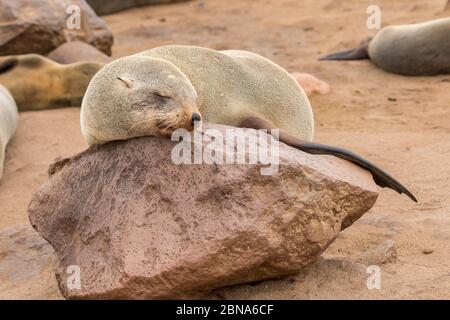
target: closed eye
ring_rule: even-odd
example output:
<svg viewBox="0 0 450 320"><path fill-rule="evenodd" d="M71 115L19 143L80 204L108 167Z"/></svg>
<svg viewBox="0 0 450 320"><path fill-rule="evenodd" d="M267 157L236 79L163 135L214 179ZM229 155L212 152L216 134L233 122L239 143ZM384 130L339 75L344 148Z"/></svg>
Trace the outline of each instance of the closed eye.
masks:
<svg viewBox="0 0 450 320"><path fill-rule="evenodd" d="M166 96L158 92L153 92L153 96L154 95L160 98L167 99L172 99L170 96Z"/></svg>

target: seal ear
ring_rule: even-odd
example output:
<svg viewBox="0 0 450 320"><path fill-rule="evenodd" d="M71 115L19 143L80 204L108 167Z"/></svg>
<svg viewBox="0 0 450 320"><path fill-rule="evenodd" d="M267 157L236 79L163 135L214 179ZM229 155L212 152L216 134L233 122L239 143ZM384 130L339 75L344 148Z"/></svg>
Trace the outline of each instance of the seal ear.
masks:
<svg viewBox="0 0 450 320"><path fill-rule="evenodd" d="M6 58L5 60L1 61L0 62L0 74L5 73L9 71L15 67L18 63L18 59L14 57L12 58Z"/></svg>
<svg viewBox="0 0 450 320"><path fill-rule="evenodd" d="M118 80L124 83L124 84L127 88L131 88L133 85L133 80L122 77L117 77L117 81Z"/></svg>

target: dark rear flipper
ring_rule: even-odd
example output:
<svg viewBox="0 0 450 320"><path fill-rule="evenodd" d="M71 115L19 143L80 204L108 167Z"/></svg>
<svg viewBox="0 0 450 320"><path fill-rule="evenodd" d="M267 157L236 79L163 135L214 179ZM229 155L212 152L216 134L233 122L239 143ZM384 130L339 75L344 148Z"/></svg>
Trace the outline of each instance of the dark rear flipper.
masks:
<svg viewBox="0 0 450 320"><path fill-rule="evenodd" d="M290 146L298 149L310 154L333 155L351 162L371 172L374 180L377 185L384 188L387 187L396 191L401 194L405 194L416 203L417 201L413 194L409 191L395 179L386 172L369 161L350 151L341 148L315 143L299 139L289 134L283 130L279 130L279 140L284 143ZM264 129L276 129L273 123L261 117L252 116L242 120L240 126L245 128Z"/></svg>
<svg viewBox="0 0 450 320"><path fill-rule="evenodd" d="M370 40L370 39L364 42L363 42L362 46L354 49L339 52L330 54L323 57L319 58L319 60L359 60L368 59L370 58L368 54L368 47Z"/></svg>
<svg viewBox="0 0 450 320"><path fill-rule="evenodd" d="M371 172L374 180L377 185L381 187L387 187L396 191L401 194L404 193L413 201L418 202L414 195L394 178L386 172L369 161L350 151L341 148L309 142L302 142L300 143L291 144L291 146L308 153L313 154L318 154L333 155L351 162Z"/></svg>

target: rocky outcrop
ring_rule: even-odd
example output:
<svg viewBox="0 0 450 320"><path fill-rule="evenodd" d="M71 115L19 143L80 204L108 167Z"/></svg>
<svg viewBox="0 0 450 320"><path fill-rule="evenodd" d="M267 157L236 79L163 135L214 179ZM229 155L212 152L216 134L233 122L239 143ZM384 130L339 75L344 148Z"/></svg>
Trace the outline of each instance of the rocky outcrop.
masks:
<svg viewBox="0 0 450 320"><path fill-rule="evenodd" d="M178 2L187 1L189 0L87 0L88 3L94 10L98 15L105 15L136 7L148 5L160 4L164 4Z"/></svg>
<svg viewBox="0 0 450 320"><path fill-rule="evenodd" d="M91 44L107 55L111 55L111 48L113 41L113 36L105 22L99 18L84 0L20 0L16 1L0 0L0 55L12 55L32 53L45 54L56 48L65 42L79 40Z"/></svg>
<svg viewBox="0 0 450 320"><path fill-rule="evenodd" d="M176 144L168 139L145 137L92 147L80 154L51 166L51 179L37 190L29 205L29 217L34 229L51 243L58 257L56 275L61 291L66 298L116 298L135 299L196 298L214 289L237 284L277 278L293 274L314 262L335 238L341 229L348 226L373 206L377 198L377 189L369 173L346 161L329 156L315 156L307 154L280 143L279 150L279 169L272 175L261 175L262 164L175 164L170 156ZM79 287L68 285L72 280L67 268L79 268ZM256 149L247 150L247 157ZM223 134L226 127L218 126ZM215 155L223 155L219 149Z"/></svg>

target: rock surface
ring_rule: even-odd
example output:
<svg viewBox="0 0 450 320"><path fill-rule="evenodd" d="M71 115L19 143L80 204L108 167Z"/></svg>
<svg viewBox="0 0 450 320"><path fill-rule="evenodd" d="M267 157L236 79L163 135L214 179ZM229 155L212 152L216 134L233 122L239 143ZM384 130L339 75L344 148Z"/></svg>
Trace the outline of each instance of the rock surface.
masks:
<svg viewBox="0 0 450 320"><path fill-rule="evenodd" d="M69 64L84 61L91 61L103 63L108 63L113 60L113 59L89 44L79 41L71 41L63 44L48 54L47 57L52 60L59 63L64 64Z"/></svg>
<svg viewBox="0 0 450 320"><path fill-rule="evenodd" d="M56 48L60 45L68 41L78 40L89 43L108 55L111 55L111 48L113 41L112 33L104 21L100 19L84 0L20 0L14 1L0 0L0 55L11 55L32 53L45 54ZM76 18L78 12L71 10L71 5L78 7L80 11L79 18ZM79 28L75 25L79 21Z"/></svg>
<svg viewBox="0 0 450 320"><path fill-rule="evenodd" d="M175 165L170 156L175 143L167 139L145 137L93 147L80 154L51 166L51 179L39 188L31 200L28 211L34 229L50 242L56 251L58 259L56 275L61 291L66 298L118 298L135 299L196 298L214 289L236 284L278 278L295 273L314 262L335 238L341 229L347 227L373 206L378 196L377 189L369 173L350 163L333 157L309 155L280 143L279 153L280 165L278 174L260 175L260 165ZM67 288L67 266L80 266L81 289Z"/></svg>
<svg viewBox="0 0 450 320"><path fill-rule="evenodd" d="M188 0L87 0L87 3L93 8L96 13L100 15L104 15L113 13L121 11L127 9L141 6L159 4L165 4L169 3L186 1Z"/></svg>
<svg viewBox="0 0 450 320"><path fill-rule="evenodd" d="M55 298L60 298L57 286L54 279L54 251L48 242L41 237L32 229L30 225L20 224L22 225L16 225L0 230L0 299L8 299L10 295L3 295L6 293L10 294L16 291L25 291L22 289L27 288L27 295L22 295L22 299L42 299L42 297Z"/></svg>

